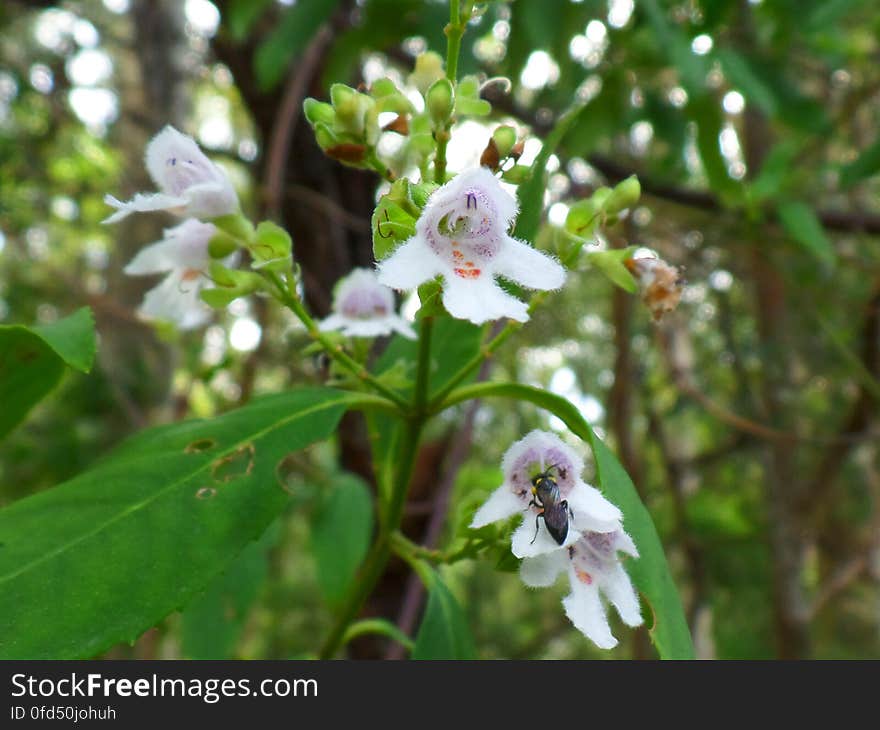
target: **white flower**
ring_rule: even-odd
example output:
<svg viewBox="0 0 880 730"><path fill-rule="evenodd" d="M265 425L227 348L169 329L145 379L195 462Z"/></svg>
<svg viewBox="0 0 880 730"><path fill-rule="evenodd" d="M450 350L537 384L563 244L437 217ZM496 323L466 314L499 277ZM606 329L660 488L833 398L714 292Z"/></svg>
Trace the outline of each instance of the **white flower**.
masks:
<svg viewBox="0 0 880 730"><path fill-rule="evenodd" d="M520 569L521 578L530 587L545 587L553 584L561 572L568 571L572 591L563 601L565 612L576 628L602 649L611 649L618 643L611 633L601 594L613 605L626 625L633 627L641 625L643 621L637 596L616 552L621 551L637 559L638 552L630 536L619 527L610 532L587 532L576 542L566 548L523 560Z"/></svg>
<svg viewBox="0 0 880 730"><path fill-rule="evenodd" d="M145 161L148 172L161 192L151 194L137 193L131 201L123 202L110 195L105 196L105 202L118 210L103 222L114 223L134 212L144 212L164 210L196 218L209 219L233 213L238 210L238 198L230 180L222 169L206 157L194 140L168 125L151 140L146 148Z"/></svg>
<svg viewBox="0 0 880 730"><path fill-rule="evenodd" d="M344 335L358 337L373 337L390 334L396 332L409 339L415 339L416 335L409 323L396 313L393 291L379 283L375 271L360 268L354 270L335 285L333 303L333 313L320 323L320 330L341 330Z"/></svg>
<svg viewBox="0 0 880 730"><path fill-rule="evenodd" d="M503 291L494 278L501 276L532 289L551 290L561 287L565 278L565 269L555 260L507 234L508 227L517 214L517 204L489 170L479 168L461 174L433 192L416 225L416 234L378 264L380 282L395 289L408 291L440 274L444 280L443 304L452 316L479 324L504 317L524 322L528 320L527 305Z"/></svg>
<svg viewBox="0 0 880 730"><path fill-rule="evenodd" d="M556 435L550 432L535 430L509 448L502 459L504 482L479 509L472 520L471 527L477 528L525 511L535 519L525 519L512 536L511 547L513 554L521 558L559 551L561 545L550 533L533 498L533 479L538 475L549 471L558 486L561 499L566 501L570 510L568 532L561 546L566 547L575 543L585 531L609 532L617 528L622 518L620 510L604 498L599 491L583 482L581 476L584 466L583 460Z"/></svg>
<svg viewBox="0 0 880 730"><path fill-rule="evenodd" d="M211 318L211 308L200 299L199 293L209 282L205 272L211 260L208 251L208 243L218 230L213 225L193 219L188 219L175 227L164 230L164 239L143 248L123 270L130 275L146 275L169 272L161 283L147 292L139 311L145 318L166 320L176 323L180 329L193 329L206 323Z"/></svg>

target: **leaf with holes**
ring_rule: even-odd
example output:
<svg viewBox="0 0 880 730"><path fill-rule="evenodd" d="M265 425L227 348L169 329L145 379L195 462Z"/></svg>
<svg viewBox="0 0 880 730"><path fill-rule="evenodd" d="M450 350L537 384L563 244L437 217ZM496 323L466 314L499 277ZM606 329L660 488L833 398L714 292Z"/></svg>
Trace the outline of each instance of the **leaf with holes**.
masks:
<svg viewBox="0 0 880 730"><path fill-rule="evenodd" d="M346 409L380 407L386 402L373 396L314 387L265 397L214 419L190 421L154 428L135 436L87 472L55 488L21 500L0 511L0 659L55 659L92 657L118 642L131 641L170 612L185 606L252 541L259 537L287 504L290 497L278 479L277 468L286 455L330 436Z"/></svg>
<svg viewBox="0 0 880 730"><path fill-rule="evenodd" d="M32 408L58 385L67 365L83 373L90 370L95 355L95 341L94 324L91 312L88 308L82 308L72 315L48 325L29 327L18 325L0 326L0 418L0 438L5 435L21 422Z"/></svg>

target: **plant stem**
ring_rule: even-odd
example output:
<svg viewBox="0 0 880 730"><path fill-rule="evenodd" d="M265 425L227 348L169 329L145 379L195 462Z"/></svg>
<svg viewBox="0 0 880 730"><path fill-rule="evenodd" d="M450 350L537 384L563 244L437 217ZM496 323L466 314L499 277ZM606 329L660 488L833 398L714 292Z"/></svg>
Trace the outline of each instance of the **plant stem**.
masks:
<svg viewBox="0 0 880 730"><path fill-rule="evenodd" d="M403 440L399 454L396 474L387 510L380 516L379 531L356 581L341 610L332 630L325 641L320 653L322 659L331 658L341 645L351 622L356 618L366 600L380 579L390 556L392 536L399 528L418 452L420 437L427 415L426 404L430 370L430 355L433 325L433 317L425 317L420 332L416 383L412 404L407 403L404 412L410 414L403 426Z"/></svg>
<svg viewBox="0 0 880 730"><path fill-rule="evenodd" d="M360 363L353 358L338 344L333 343L318 327L316 323L307 312L301 298L293 293L289 289L275 272L267 271L263 274L273 283L283 304L295 314L305 326L310 337L320 343L328 355L360 380L382 395L389 399L403 411L407 410L410 405L405 398L383 384L379 381Z"/></svg>
<svg viewBox="0 0 880 730"><path fill-rule="evenodd" d="M457 69L463 36L472 11L472 0L466 0L462 8L459 0L450 0L450 21L444 30L447 38L446 77L454 86L457 78ZM446 152L453 120L451 116L444 128L436 133L437 147L434 163L434 178L436 183L441 185L446 182Z"/></svg>

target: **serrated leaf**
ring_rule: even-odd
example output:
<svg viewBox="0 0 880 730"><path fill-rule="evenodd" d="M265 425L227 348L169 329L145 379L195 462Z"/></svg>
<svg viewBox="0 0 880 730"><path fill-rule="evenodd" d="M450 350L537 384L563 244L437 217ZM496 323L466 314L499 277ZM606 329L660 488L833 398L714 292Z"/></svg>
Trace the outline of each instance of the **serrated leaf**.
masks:
<svg viewBox="0 0 880 730"><path fill-rule="evenodd" d="M317 581L327 603L334 607L344 599L360 565L367 552L373 528L373 503L369 489L361 479L352 474L344 474L335 478L332 488L315 516L312 524L311 547L317 568Z"/></svg>
<svg viewBox="0 0 880 730"><path fill-rule="evenodd" d="M55 659L92 657L118 642L131 641L166 615L188 604L247 544L259 537L290 499L277 472L285 455L331 435L345 409L378 402L375 397L312 387L265 397L214 419L177 423L150 429L130 439L88 471L59 486L14 503L0 511L0 659Z"/></svg>
<svg viewBox="0 0 880 730"><path fill-rule="evenodd" d="M0 326L0 437L4 436L24 419L33 406L53 390L60 380L67 365L81 372L89 372L93 363L96 345L92 314L88 308L82 308L73 314L48 325L29 327L18 325Z"/></svg>
<svg viewBox="0 0 880 730"><path fill-rule="evenodd" d="M797 201L789 201L778 204L777 213L781 224L788 234L809 253L822 263L828 266L834 266L836 262L836 256L834 249L813 209L804 203Z"/></svg>
<svg viewBox="0 0 880 730"><path fill-rule="evenodd" d="M415 660L464 660L477 658L472 636L463 611L453 595L435 572L431 570L428 581L429 595L427 606L416 639L411 658Z"/></svg>

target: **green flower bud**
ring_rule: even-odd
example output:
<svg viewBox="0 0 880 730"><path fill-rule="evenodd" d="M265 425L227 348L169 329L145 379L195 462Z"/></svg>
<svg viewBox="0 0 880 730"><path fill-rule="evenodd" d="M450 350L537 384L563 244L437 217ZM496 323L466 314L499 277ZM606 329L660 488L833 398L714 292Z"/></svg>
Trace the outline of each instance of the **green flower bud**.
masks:
<svg viewBox="0 0 880 730"><path fill-rule="evenodd" d="M640 197L640 184L636 176L632 175L618 184L613 190L604 203L605 211L609 214L615 214L636 204Z"/></svg>
<svg viewBox="0 0 880 730"><path fill-rule="evenodd" d="M307 98L304 102L303 107L305 116L309 123L314 126L318 123L322 123L328 125L334 124L336 117L335 111L331 105L312 98Z"/></svg>
<svg viewBox="0 0 880 730"><path fill-rule="evenodd" d="M494 130L492 137L498 150L499 156L503 159L509 155L517 140L517 133L514 127L507 125L501 125Z"/></svg>
<svg viewBox="0 0 880 730"><path fill-rule="evenodd" d="M208 251L210 256L215 259L224 259L238 249L238 244L237 240L222 230L220 230L209 240L208 247Z"/></svg>
<svg viewBox="0 0 880 730"><path fill-rule="evenodd" d="M250 241L254 233L254 229L252 223L243 214L238 213L217 217L210 221L222 232L227 234L233 238L243 242Z"/></svg>
<svg viewBox="0 0 880 730"><path fill-rule="evenodd" d="M443 65L443 60L441 56L435 52L429 51L418 56L415 61L414 69L409 78L409 82L417 88L424 97L430 87L435 81L444 76Z"/></svg>
<svg viewBox="0 0 880 730"><path fill-rule="evenodd" d="M454 106L454 89L451 81L444 77L434 82L429 89L426 95L426 109L431 119L437 127L442 127L447 123L452 113Z"/></svg>

